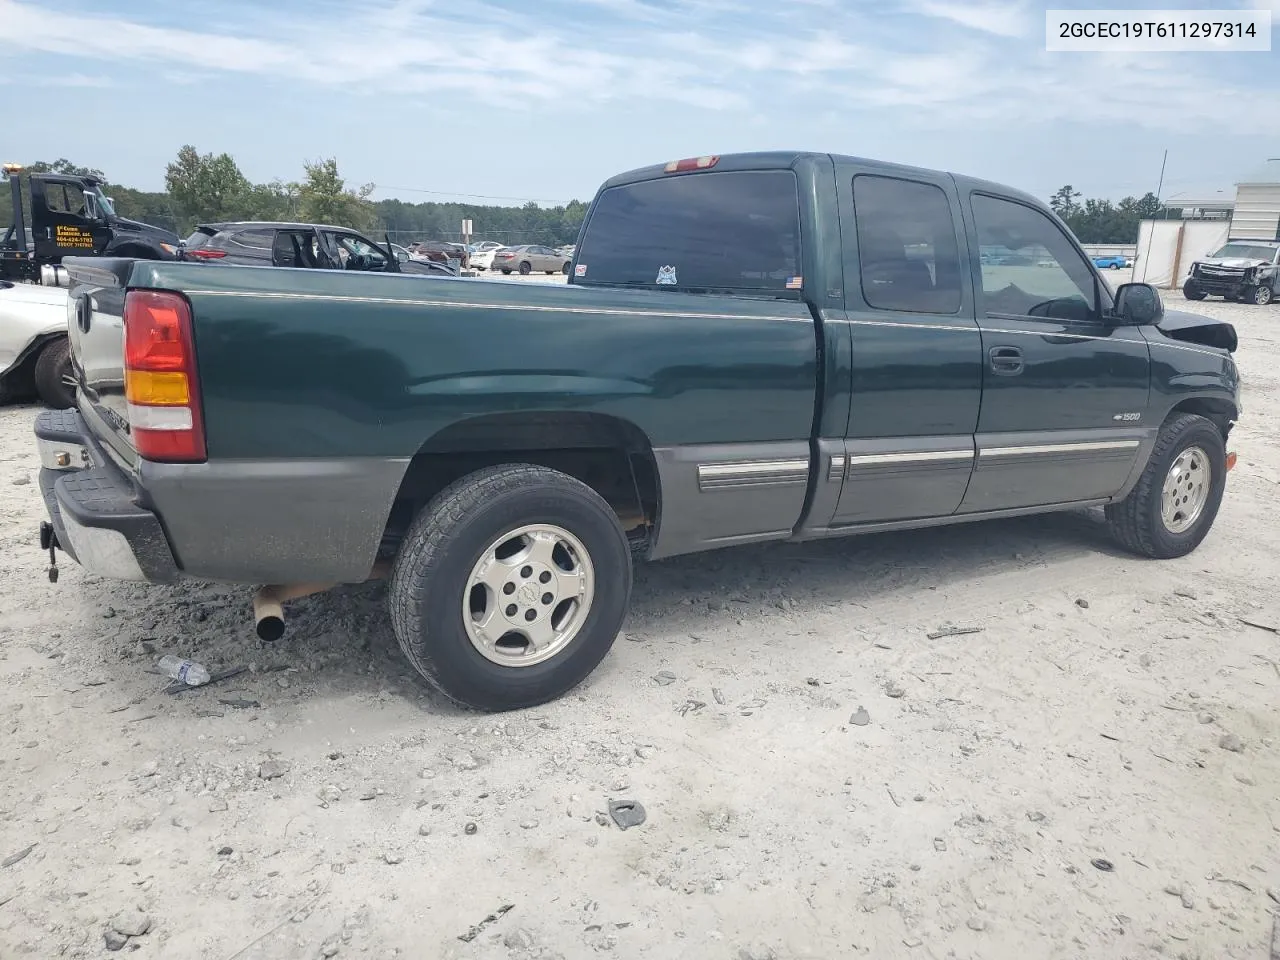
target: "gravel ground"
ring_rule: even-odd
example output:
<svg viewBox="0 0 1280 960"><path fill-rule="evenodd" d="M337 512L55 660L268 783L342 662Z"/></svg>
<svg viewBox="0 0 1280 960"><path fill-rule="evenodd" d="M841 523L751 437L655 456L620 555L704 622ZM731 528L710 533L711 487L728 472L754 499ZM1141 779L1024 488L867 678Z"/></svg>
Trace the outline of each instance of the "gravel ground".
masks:
<svg viewBox="0 0 1280 960"><path fill-rule="evenodd" d="M1240 456L1215 531L1195 554L1178 562L1142 562L1110 546L1093 515L1066 515L811 544L747 547L640 568L632 617L611 656L581 689L544 708L496 717L462 713L431 696L398 655L376 583L296 602L286 639L267 647L253 640L248 590L193 582L170 588L104 582L68 564L52 586L33 539L41 511L29 407L0 411L0 957L97 957L120 945L144 957L256 960L337 956L525 960L595 956L747 960L805 958L1264 958L1280 891L1279 664L1280 309L1208 302L1192 308L1239 324L1246 413L1232 440ZM149 669L167 651L246 673L174 696ZM610 799L638 800L648 810L645 824L622 832L604 816ZM978 632L929 640L942 623L978 626Z"/></svg>

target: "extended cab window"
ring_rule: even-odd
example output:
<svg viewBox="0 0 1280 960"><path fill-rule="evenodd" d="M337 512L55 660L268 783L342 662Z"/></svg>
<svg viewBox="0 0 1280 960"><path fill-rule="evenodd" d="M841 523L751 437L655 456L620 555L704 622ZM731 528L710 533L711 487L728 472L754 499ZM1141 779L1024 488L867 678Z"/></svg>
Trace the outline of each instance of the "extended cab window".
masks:
<svg viewBox="0 0 1280 960"><path fill-rule="evenodd" d="M973 195L972 206L977 229L985 311L989 315L1029 316L1070 321L1094 321L1098 319L1098 299L1094 274L1061 229L1044 213L1017 202L981 195Z"/></svg>
<svg viewBox="0 0 1280 960"><path fill-rule="evenodd" d="M853 182L860 268L864 298L871 307L888 310L940 314L954 314L961 306L961 268L953 219L947 195L935 185L880 176L858 174Z"/></svg>
<svg viewBox="0 0 1280 960"><path fill-rule="evenodd" d="M790 170L695 173L616 186L603 191L594 208L578 251L578 282L701 290L756 292L778 294L798 290L800 283L800 229L796 178Z"/></svg>

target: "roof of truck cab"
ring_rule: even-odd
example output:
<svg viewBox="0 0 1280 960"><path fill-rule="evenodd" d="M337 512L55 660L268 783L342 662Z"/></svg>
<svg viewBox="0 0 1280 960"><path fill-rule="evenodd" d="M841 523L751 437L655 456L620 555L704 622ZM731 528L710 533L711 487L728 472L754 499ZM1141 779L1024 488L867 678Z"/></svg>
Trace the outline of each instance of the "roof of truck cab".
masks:
<svg viewBox="0 0 1280 960"><path fill-rule="evenodd" d="M848 155L823 153L808 151L770 151L765 152L750 152L718 155L715 165L706 169L672 174L665 172L665 164L655 164L618 174L605 182L601 189L652 179L659 179L669 176L695 176L702 173L753 170L788 169L805 160L823 163L852 163L884 175L906 178L949 176L963 193L972 190L992 192L1031 203L1047 210L1047 205L1041 199L1003 184L949 172Z"/></svg>

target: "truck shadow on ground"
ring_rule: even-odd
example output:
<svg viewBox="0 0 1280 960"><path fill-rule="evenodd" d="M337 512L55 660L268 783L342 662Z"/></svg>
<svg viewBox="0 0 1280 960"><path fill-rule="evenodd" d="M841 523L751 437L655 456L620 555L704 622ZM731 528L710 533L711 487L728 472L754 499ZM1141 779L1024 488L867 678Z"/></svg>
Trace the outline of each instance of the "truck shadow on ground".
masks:
<svg viewBox="0 0 1280 960"><path fill-rule="evenodd" d="M1051 566L1095 554L1127 556L1112 545L1095 513L1064 513L930 529L801 543L775 543L733 548L637 565L628 631L679 633L693 614L708 631L730 627L775 602L783 602L788 616L802 621L835 605L872 605L889 598L905 603L963 589L965 581L1013 572L1025 566ZM459 711L427 688L400 653L386 611L386 582L346 586L289 604L286 636L267 645L254 638L249 590L217 584L189 583L166 588L119 584L91 578L78 588L88 616L93 608L111 611L115 644L125 655L124 674L147 668L159 654L173 652L200 660L213 669L252 665L253 670L227 682L219 697L240 693L275 705L309 699L391 695L417 697L426 712L452 714ZM609 658L583 689L610 681ZM636 648L645 660L661 655ZM203 695L178 699L193 706ZM115 606L130 612L116 620ZM104 637L102 655L112 643ZM715 647L701 646L703 657Z"/></svg>

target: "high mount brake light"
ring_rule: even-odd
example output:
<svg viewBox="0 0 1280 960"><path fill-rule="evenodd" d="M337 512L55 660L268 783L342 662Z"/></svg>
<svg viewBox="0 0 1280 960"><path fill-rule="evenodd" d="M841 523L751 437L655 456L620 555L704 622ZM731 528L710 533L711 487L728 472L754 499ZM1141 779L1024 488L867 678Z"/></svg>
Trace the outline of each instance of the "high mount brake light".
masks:
<svg viewBox="0 0 1280 960"><path fill-rule="evenodd" d="M665 165L664 172L672 173L688 172L709 169L715 166L719 159L719 155L713 155L694 158L690 158L672 161Z"/></svg>
<svg viewBox="0 0 1280 960"><path fill-rule="evenodd" d="M142 458L159 462L204 462L207 458L201 399L196 369L191 309L187 299L178 293L155 290L131 290L126 293L123 315L125 383L128 417L136 450Z"/></svg>

